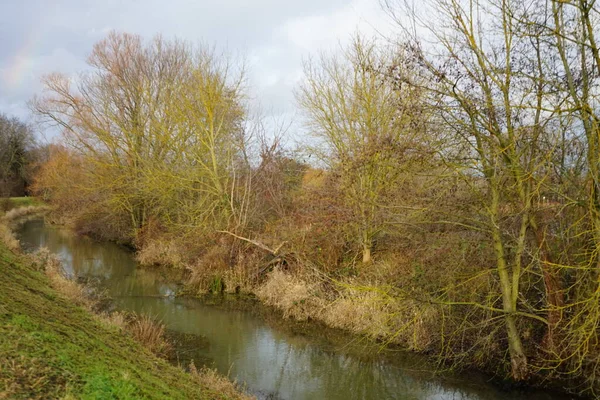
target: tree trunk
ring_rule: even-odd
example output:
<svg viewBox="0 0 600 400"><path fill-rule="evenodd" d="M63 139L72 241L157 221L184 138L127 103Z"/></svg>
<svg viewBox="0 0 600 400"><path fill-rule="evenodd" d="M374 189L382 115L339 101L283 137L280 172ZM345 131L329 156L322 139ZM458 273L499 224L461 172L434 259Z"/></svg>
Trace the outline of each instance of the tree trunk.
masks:
<svg viewBox="0 0 600 400"><path fill-rule="evenodd" d="M511 361L511 373L513 378L517 381L526 380L528 373L528 361L523 349L522 344L514 316L510 314L506 316L506 322L509 346L509 350Z"/></svg>
<svg viewBox="0 0 600 400"><path fill-rule="evenodd" d="M492 236L494 252L496 257L497 270L503 302L503 310L505 313L505 318L511 364L512 378L518 381L523 380L527 377L528 361L523 349L521 338L517 327L515 315L517 308L518 287L514 288L513 283L518 286L519 280L511 279L508 268L502 236L499 226L498 219L499 194L497 182L492 182L492 199L491 208Z"/></svg>
<svg viewBox="0 0 600 400"><path fill-rule="evenodd" d="M367 244L363 244L363 255L362 260L363 264L369 264L372 262L371 253L371 249L369 245Z"/></svg>

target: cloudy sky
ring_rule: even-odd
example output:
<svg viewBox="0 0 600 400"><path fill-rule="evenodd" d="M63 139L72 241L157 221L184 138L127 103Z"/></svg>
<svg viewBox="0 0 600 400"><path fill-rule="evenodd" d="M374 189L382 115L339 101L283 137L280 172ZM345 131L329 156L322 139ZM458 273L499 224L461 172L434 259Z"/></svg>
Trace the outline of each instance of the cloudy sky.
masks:
<svg viewBox="0 0 600 400"><path fill-rule="evenodd" d="M303 0L299 1L273 0L60 0L0 0L0 112L24 119L30 118L26 102L41 90L40 77L47 73L56 71L73 74L86 68L85 60L95 42L112 30L136 33L148 38L160 33L167 37L176 37L190 41L213 44L229 53L243 56L249 64L249 80L252 96L258 100L267 114L279 119L291 119L294 115L293 89L302 75L302 60L321 50L334 50L357 30L373 36L391 30L391 23L383 11L378 0Z"/></svg>

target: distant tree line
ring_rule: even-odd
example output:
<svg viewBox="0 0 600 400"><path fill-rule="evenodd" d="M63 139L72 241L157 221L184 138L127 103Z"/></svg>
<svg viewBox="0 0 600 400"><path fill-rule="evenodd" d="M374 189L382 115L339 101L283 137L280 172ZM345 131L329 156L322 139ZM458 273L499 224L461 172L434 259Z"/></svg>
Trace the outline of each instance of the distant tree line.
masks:
<svg viewBox="0 0 600 400"><path fill-rule="evenodd" d="M0 114L0 197L24 196L27 192L32 178L32 165L36 156L35 151L35 138L33 131L29 125L16 118Z"/></svg>

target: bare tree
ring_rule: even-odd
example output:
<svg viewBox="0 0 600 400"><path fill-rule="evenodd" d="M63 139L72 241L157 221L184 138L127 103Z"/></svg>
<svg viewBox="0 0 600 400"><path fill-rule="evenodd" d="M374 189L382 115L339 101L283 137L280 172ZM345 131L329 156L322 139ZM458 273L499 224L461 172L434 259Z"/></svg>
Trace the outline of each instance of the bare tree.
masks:
<svg viewBox="0 0 600 400"><path fill-rule="evenodd" d="M393 188L402 169L402 155L416 131L414 122L420 117L402 109L401 105L416 102L415 92L401 92L387 81L384 70L393 64L393 60L373 42L357 37L341 57L323 54L317 62L308 62L305 66L305 80L297 94L298 102L306 114L307 126L324 150L313 150L328 166L331 171L340 176L341 192L353 213L355 241L362 248L362 261L366 264L371 263L373 240L386 226L386 218L382 215L387 191Z"/></svg>
<svg viewBox="0 0 600 400"><path fill-rule="evenodd" d="M28 180L28 167L31 162L31 151L34 145L35 141L32 129L26 124L15 118L11 118L0 113L0 197L21 196L25 194L26 187Z"/></svg>

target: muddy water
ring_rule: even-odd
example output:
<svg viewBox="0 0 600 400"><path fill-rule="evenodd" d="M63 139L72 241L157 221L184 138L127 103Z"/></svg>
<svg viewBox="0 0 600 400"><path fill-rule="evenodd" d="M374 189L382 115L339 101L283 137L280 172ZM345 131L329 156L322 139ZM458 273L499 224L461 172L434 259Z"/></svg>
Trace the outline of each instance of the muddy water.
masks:
<svg viewBox="0 0 600 400"><path fill-rule="evenodd" d="M29 252L44 246L61 257L67 274L75 278L85 280L106 291L111 298L115 309L150 314L162 319L176 341L178 362L185 366L192 358L197 366L207 365L245 384L246 390L262 399L445 399L494 400L498 399L533 400L551 400L568 398L563 395L546 392L532 392L524 393L503 391L476 374L464 374L460 376L436 376L423 358L407 353L378 352L378 348L318 326L309 326L304 329L299 324L285 324L275 317L267 318L265 314L208 304L206 300L176 297L178 286L175 279L164 271L138 268L130 252L119 246L76 236L65 230L47 225L40 219L24 224L19 233L23 248Z"/></svg>

